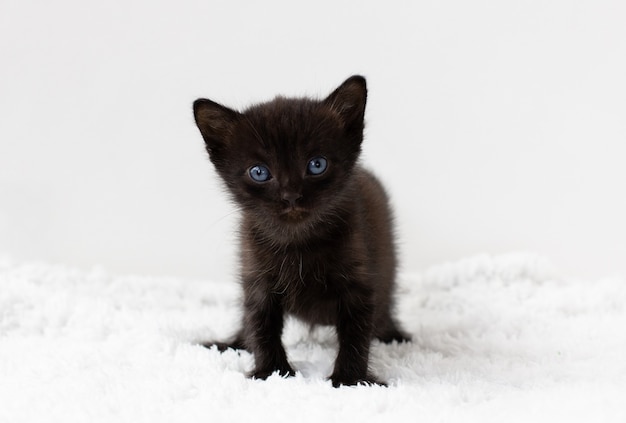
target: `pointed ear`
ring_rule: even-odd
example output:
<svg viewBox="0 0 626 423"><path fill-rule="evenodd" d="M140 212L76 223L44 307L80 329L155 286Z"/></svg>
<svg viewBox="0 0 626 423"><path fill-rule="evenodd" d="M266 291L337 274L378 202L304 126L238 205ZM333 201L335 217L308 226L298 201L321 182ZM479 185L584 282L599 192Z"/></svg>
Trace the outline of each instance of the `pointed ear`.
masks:
<svg viewBox="0 0 626 423"><path fill-rule="evenodd" d="M210 154L219 149L225 147L232 132L234 125L240 117L239 113L233 110L207 99L198 99L193 104L193 108L195 121L202 135Z"/></svg>
<svg viewBox="0 0 626 423"><path fill-rule="evenodd" d="M337 113L338 113L345 127L348 131L355 130L363 130L363 124L367 93L366 81L364 77L356 75L349 78L324 100L324 103Z"/></svg>

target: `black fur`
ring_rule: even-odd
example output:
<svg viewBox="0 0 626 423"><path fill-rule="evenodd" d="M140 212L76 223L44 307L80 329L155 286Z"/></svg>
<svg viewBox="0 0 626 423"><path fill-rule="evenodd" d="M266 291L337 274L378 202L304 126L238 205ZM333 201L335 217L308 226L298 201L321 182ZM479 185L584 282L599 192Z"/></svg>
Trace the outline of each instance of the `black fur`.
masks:
<svg viewBox="0 0 626 423"><path fill-rule="evenodd" d="M358 164L363 134L367 89L364 77L352 76L324 100L277 98L272 101L254 106L240 113L203 98L194 102L194 114L211 160L242 212L240 232L244 314L242 328L230 343L210 343L220 348L246 348L254 354L255 362L253 377L264 378L277 371L282 375L293 375L294 371L288 362L281 339L284 315L289 313L313 325L335 325L338 334L339 350L331 380L334 386L364 383L379 383L368 370L369 349L372 337L385 342L409 340L398 328L391 315L396 263L391 214L386 194L377 179ZM261 164L271 171L271 179L260 183L250 177L250 168ZM327 162L327 170L318 176L306 171L309 161L322 156Z"/></svg>

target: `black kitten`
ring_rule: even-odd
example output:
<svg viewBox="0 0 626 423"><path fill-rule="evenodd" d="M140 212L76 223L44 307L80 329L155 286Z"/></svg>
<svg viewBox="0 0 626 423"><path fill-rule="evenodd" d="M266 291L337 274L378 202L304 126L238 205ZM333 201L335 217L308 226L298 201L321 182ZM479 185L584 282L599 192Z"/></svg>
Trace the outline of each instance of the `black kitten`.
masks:
<svg viewBox="0 0 626 423"><path fill-rule="evenodd" d="M398 328L391 316L396 263L391 217L387 196L377 179L358 165L363 137L364 115L367 94L365 78L353 75L324 100L277 98L272 101L254 106L240 113L206 99L199 99L194 104L194 114L211 160L242 212L240 232L244 315L242 328L231 343L213 343L221 350L231 347L249 349L255 356L254 378L265 378L277 371L282 375L293 375L281 338L285 312L313 325L335 325L338 334L339 350L331 380L334 386L364 383L380 383L368 371L369 348L372 337L387 342L409 340Z"/></svg>

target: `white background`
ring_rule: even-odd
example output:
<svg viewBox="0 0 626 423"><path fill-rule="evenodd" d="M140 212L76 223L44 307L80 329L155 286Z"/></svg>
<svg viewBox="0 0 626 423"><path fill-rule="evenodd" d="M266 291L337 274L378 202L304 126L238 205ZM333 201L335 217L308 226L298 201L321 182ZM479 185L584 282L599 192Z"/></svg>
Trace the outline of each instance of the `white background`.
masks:
<svg viewBox="0 0 626 423"><path fill-rule="evenodd" d="M493 1L343 2L323 0L302 4L291 1L180 1L116 0L103 2L0 0L0 251L19 259L38 259L84 267L100 264L115 271L230 280L236 272L235 243L236 214L223 193L193 122L191 104L196 97L208 97L236 108L271 98L276 94L324 96L349 76L358 72L368 77L369 95L364 163L380 175L391 193L396 211L404 272L478 253L497 253L524 250L548 257L565 273L582 278L626 274L626 23L626 4L622 1Z"/></svg>

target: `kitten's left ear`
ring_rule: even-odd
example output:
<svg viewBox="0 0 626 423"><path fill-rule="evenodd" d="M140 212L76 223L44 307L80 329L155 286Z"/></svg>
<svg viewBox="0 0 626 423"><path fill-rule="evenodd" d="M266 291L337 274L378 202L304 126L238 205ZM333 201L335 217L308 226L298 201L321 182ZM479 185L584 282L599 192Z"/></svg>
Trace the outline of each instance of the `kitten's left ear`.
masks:
<svg viewBox="0 0 626 423"><path fill-rule="evenodd" d="M366 80L363 76L355 75L348 79L324 100L324 103L339 114L346 130L351 131L363 131L363 125L367 94Z"/></svg>
<svg viewBox="0 0 626 423"><path fill-rule="evenodd" d="M193 105L194 117L197 125L204 139L208 150L211 155L217 151L222 150L227 144L233 129L241 114L233 110L207 99L197 99Z"/></svg>

